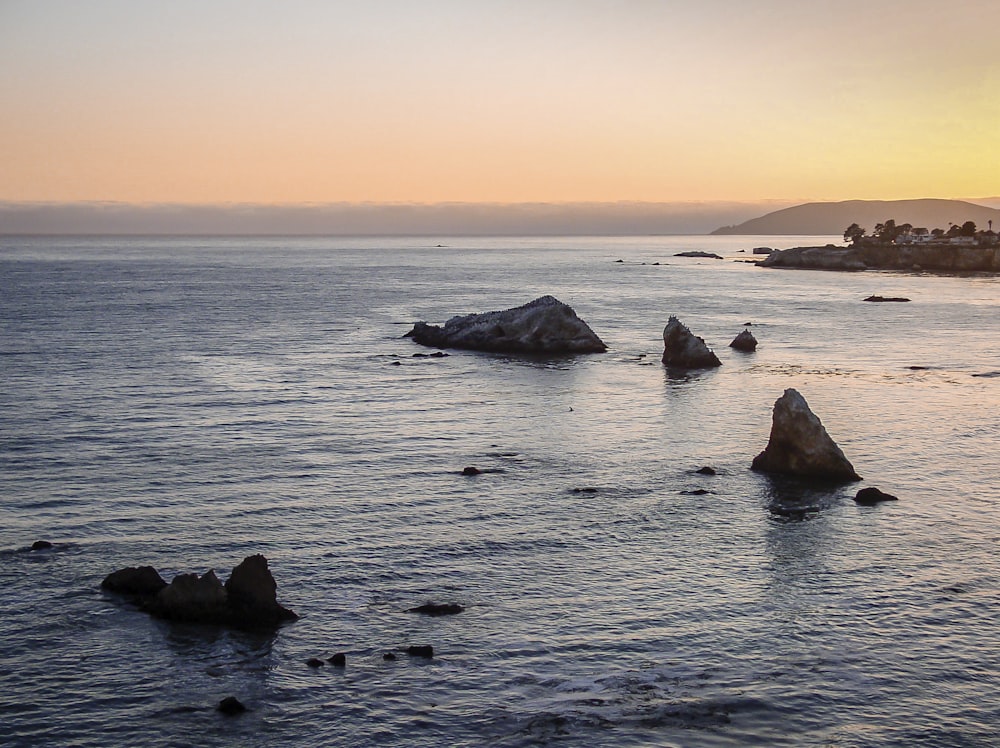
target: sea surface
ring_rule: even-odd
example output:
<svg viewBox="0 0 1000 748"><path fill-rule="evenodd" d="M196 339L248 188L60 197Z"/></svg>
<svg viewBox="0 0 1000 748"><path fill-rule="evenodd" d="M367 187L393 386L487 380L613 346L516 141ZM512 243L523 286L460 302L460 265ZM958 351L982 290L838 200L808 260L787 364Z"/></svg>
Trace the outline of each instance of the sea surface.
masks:
<svg viewBox="0 0 1000 748"><path fill-rule="evenodd" d="M457 238L5 238L0 241L0 740L4 746L939 746L1000 746L1000 278L869 272L854 274L764 269L748 264L753 247L833 242L830 237ZM282 601L302 618L267 635L156 621L98 586L106 574L125 566L152 564L165 576L214 569L223 580L246 555L266 555ZM457 351L438 358L403 336L415 322L517 306L546 293L572 306L610 347L603 355L539 358ZM773 403L788 388L798 389L862 476L864 483L811 487L752 473L749 462L767 443ZM685 374L663 368L661 332L674 314L718 352L722 368ZM429 601L460 603L465 612L436 619L405 611ZM866 508L852 501L859 487L875 485L900 500ZM746 322L761 344L751 355L727 347ZM214 708L226 695L239 698L250 711L228 718ZM404 654L414 643L434 646L430 661ZM346 668L305 663L345 652ZM674 257L685 249L716 252L725 259ZM865 303L870 294L911 298L909 303Z"/></svg>

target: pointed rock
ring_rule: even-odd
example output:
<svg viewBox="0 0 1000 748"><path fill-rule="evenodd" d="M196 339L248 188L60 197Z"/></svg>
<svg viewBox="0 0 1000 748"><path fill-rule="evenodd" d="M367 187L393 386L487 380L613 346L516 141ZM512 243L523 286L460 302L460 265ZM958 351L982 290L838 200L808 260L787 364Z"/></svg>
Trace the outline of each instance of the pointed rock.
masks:
<svg viewBox="0 0 1000 748"><path fill-rule="evenodd" d="M787 474L811 478L841 481L856 481L861 479L843 453L826 431L819 418L814 415L800 393L793 389L786 389L783 395L775 402L770 436L766 449L754 458L751 469L762 472Z"/></svg>
<svg viewBox="0 0 1000 748"><path fill-rule="evenodd" d="M758 342L752 333L748 330L744 330L739 333L729 345L734 349L746 352L752 352L756 349Z"/></svg>
<svg viewBox="0 0 1000 748"><path fill-rule="evenodd" d="M692 334L689 329L674 316L671 316L663 331L664 351L662 358L663 364L672 367L693 369L718 367L722 365L717 357L707 346L702 338Z"/></svg>

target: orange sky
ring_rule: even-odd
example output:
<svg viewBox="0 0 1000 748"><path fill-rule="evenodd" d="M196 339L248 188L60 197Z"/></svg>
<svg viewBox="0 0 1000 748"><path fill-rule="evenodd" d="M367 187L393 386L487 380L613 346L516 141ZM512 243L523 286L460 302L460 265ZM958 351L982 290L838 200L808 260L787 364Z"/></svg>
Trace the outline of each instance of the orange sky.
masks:
<svg viewBox="0 0 1000 748"><path fill-rule="evenodd" d="M972 197L1000 193L1000 2L881 0L805 3L800 0L582 0L405 2L401 0L141 3L118 1L0 0L0 201L250 202L640 201Z"/></svg>

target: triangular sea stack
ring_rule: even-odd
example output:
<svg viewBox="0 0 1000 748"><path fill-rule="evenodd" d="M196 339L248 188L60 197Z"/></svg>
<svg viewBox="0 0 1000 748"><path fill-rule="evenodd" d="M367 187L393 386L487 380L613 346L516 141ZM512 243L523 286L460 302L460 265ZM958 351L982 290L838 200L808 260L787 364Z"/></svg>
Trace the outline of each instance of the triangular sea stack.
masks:
<svg viewBox="0 0 1000 748"><path fill-rule="evenodd" d="M775 402L770 436L766 449L754 458L751 468L756 471L792 475L809 478L837 481L856 481L861 479L842 451L828 434L818 417L813 414L802 395L791 387Z"/></svg>

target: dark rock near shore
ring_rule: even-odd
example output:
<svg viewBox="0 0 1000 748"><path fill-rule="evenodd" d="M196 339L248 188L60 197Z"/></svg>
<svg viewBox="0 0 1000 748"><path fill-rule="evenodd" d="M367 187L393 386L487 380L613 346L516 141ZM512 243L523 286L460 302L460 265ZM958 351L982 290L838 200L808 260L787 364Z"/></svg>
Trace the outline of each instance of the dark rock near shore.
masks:
<svg viewBox="0 0 1000 748"><path fill-rule="evenodd" d="M433 647L430 645L410 645L407 650L407 654L412 657L420 657L429 659L433 657Z"/></svg>
<svg viewBox="0 0 1000 748"><path fill-rule="evenodd" d="M346 667L346 653L336 653L327 659L328 663L336 667Z"/></svg>
<svg viewBox="0 0 1000 748"><path fill-rule="evenodd" d="M752 352L756 349L758 342L752 333L748 330L743 330L732 341L729 346L737 350L745 352Z"/></svg>
<svg viewBox="0 0 1000 748"><path fill-rule="evenodd" d="M783 395L775 402L770 436L766 449L754 458L751 469L762 472L794 475L799 477L834 481L856 481L861 479L843 453L828 434L819 419L811 411L802 395L793 389L786 389Z"/></svg>
<svg viewBox="0 0 1000 748"><path fill-rule="evenodd" d="M196 574L179 574L167 585L153 567L133 567L117 571L109 575L102 583L103 589L135 597L140 607L155 617L176 621L220 625L243 629L272 628L283 622L294 620L299 616L276 602L276 584L267 566L267 559L260 554L248 557L234 569L228 581L223 585L211 569L200 577Z"/></svg>
<svg viewBox="0 0 1000 748"><path fill-rule="evenodd" d="M768 247L756 247L751 251L755 255L768 255L776 251L775 249Z"/></svg>
<svg viewBox="0 0 1000 748"><path fill-rule="evenodd" d="M439 603L431 602L407 610L407 612L418 613L434 617L449 615L454 615L464 611L464 607L456 603Z"/></svg>
<svg viewBox="0 0 1000 748"><path fill-rule="evenodd" d="M418 321L407 335L419 344L441 348L453 348L521 354L572 354L605 352L607 347L585 322L578 317L572 308L551 296L543 296L522 306L506 310L452 317L441 327Z"/></svg>
<svg viewBox="0 0 1000 748"><path fill-rule="evenodd" d="M854 498L855 502L861 505L870 506L879 503L889 501L898 501L898 497L884 492L875 487L868 487L858 491Z"/></svg>
<svg viewBox="0 0 1000 748"><path fill-rule="evenodd" d="M689 329L674 316L671 316L663 331L664 351L662 358L662 363L671 367L693 369L719 367L721 363L715 354L707 346L702 338L692 334Z"/></svg>
<svg viewBox="0 0 1000 748"><path fill-rule="evenodd" d="M140 596L151 596L155 595L168 585L153 567L149 566L129 567L111 573L101 582L101 587L109 591L121 594Z"/></svg>
<svg viewBox="0 0 1000 748"><path fill-rule="evenodd" d="M243 713L247 711L246 707L235 697L229 696L221 700L215 709L220 712L227 715L234 715Z"/></svg>
<svg viewBox="0 0 1000 748"><path fill-rule="evenodd" d="M900 297L885 297L877 295L871 295L863 300L867 302L909 302L910 298Z"/></svg>

